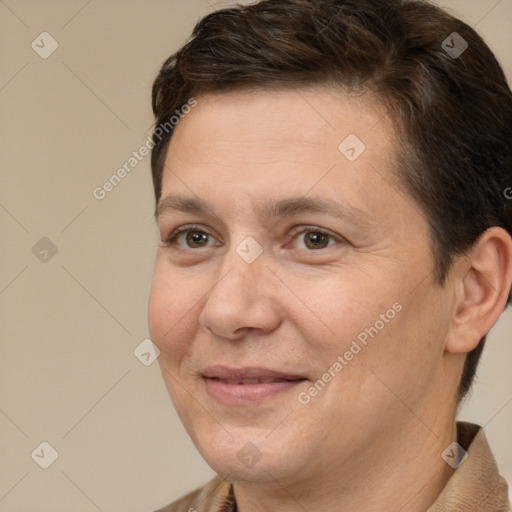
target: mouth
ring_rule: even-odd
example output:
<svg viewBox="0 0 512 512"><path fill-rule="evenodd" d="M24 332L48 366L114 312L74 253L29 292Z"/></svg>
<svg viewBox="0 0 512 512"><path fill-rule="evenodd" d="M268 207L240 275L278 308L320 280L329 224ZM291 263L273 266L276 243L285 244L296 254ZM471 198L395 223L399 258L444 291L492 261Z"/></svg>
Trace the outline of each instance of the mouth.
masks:
<svg viewBox="0 0 512 512"><path fill-rule="evenodd" d="M232 368L220 366L214 366L206 369L201 375L205 384L207 393L215 400L226 405L252 405L290 391L298 385L308 379L300 375L290 374L263 368Z"/></svg>

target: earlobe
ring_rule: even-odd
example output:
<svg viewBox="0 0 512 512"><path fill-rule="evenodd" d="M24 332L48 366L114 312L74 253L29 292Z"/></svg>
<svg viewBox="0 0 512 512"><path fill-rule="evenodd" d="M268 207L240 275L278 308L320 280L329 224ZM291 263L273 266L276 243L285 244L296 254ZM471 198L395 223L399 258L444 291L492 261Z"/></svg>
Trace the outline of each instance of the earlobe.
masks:
<svg viewBox="0 0 512 512"><path fill-rule="evenodd" d="M459 275L457 285L459 291L452 326L452 334L449 338L445 349L453 353L468 353L476 347L481 339L491 328L497 320L506 305L512 281L512 238L503 228L493 227L488 229L483 233L464 257L456 264Z"/></svg>

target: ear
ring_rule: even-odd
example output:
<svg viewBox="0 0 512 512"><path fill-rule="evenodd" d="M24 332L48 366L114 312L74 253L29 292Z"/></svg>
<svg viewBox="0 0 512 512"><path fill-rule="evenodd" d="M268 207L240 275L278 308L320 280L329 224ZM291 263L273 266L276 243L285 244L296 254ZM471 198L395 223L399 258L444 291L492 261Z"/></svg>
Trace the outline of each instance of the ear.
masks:
<svg viewBox="0 0 512 512"><path fill-rule="evenodd" d="M492 227L483 232L471 249L455 265L452 275L456 282L457 295L451 332L447 340L446 351L454 353L467 353L473 350L496 322L506 305L512 282L512 239L505 229L497 227Z"/></svg>

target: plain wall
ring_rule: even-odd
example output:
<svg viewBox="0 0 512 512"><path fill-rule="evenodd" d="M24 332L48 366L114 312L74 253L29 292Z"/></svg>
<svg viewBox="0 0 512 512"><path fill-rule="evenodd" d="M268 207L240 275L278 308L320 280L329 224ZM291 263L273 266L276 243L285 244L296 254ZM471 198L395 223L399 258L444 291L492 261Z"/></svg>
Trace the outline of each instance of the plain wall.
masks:
<svg viewBox="0 0 512 512"><path fill-rule="evenodd" d="M157 363L145 367L132 352L147 337L146 308L156 244L149 157L144 158L102 201L93 197L93 189L100 187L144 144L151 131L150 88L161 62L184 42L198 18L229 2L197 0L6 0L0 3L0 32L1 46L0 95L1 123L0 226L3 241L0 252L0 467L0 512L122 511L148 512L206 481L212 474L187 437L167 396ZM512 482L512 454L510 438L512 423L512 313L506 312L490 335L471 400L464 407L459 417L484 426L503 475ZM453 9L484 36L512 78L512 0L446 0L439 3ZM45 440L60 454L48 469L41 469L30 455ZM37 37L45 30L58 42L58 49L44 60L30 45L39 41L39 51L49 51L51 40Z"/></svg>

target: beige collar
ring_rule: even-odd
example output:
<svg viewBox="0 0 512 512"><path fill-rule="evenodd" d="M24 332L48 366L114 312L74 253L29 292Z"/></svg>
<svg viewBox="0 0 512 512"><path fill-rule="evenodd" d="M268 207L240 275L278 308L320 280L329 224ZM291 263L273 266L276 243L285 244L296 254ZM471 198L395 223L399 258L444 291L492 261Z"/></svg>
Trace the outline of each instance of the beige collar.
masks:
<svg viewBox="0 0 512 512"><path fill-rule="evenodd" d="M457 422L458 443L467 451L467 458L455 471L438 497L427 512L510 512L510 505L508 499L508 487L506 481L499 475L497 466L482 428L471 423ZM236 505L232 485L216 477L206 485L175 502L156 512L236 512Z"/></svg>

